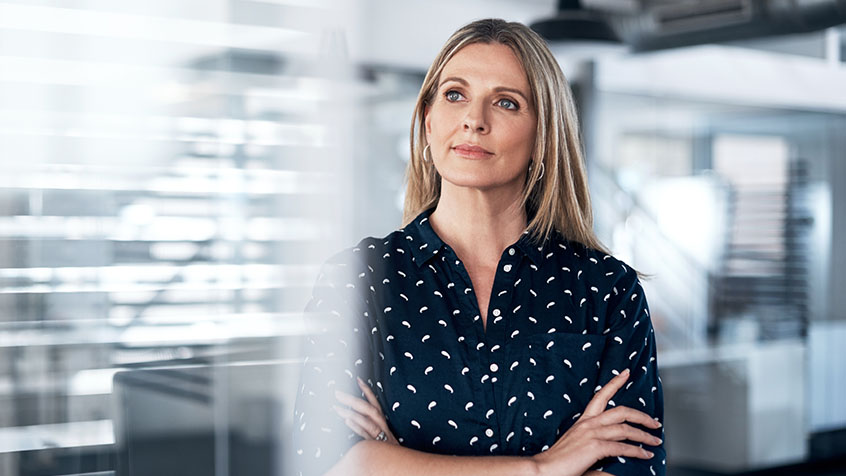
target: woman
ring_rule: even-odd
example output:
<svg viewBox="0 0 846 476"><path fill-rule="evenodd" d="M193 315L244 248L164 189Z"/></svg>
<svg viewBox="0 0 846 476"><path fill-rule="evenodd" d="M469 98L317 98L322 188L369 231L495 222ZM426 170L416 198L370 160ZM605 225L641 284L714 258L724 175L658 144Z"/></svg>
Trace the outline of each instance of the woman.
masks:
<svg viewBox="0 0 846 476"><path fill-rule="evenodd" d="M447 42L427 73L415 108L403 228L383 238L370 238L329 260L319 278L309 310L326 316L327 327L352 329L348 336L325 332L312 337L295 414L295 446L300 466L317 474L526 474L581 475L600 470L617 476L665 474L662 435L663 402L655 355L654 337L646 302L635 271L606 253L592 232L592 219L575 109L567 83L543 40L522 24L483 19L459 29ZM335 394L334 413L322 396Z"/></svg>

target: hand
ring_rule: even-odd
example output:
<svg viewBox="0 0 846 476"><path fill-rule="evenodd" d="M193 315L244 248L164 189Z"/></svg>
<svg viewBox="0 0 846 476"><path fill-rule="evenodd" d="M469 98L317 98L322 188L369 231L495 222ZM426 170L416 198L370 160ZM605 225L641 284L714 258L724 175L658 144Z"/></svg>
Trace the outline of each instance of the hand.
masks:
<svg viewBox="0 0 846 476"><path fill-rule="evenodd" d="M357 378L358 384L365 396L366 400L361 399L340 391L335 392L337 399L348 407L343 408L333 405L333 409L344 419L346 425L352 429L355 433L368 440L374 440L382 431L387 436L386 443L400 445L389 429L376 396L369 387L361 379Z"/></svg>
<svg viewBox="0 0 846 476"><path fill-rule="evenodd" d="M638 446L621 442L627 440L655 446L661 444L661 440L644 431L627 424L625 422L636 423L648 428L658 428L662 425L647 414L631 408L619 406L609 410L605 410L609 401L624 384L631 373L627 369L615 377L592 398L581 417L577 421L555 444L546 451L533 456L541 474L561 476L579 476L586 472L595 462L607 457L630 457L648 459L653 457L652 453Z"/></svg>

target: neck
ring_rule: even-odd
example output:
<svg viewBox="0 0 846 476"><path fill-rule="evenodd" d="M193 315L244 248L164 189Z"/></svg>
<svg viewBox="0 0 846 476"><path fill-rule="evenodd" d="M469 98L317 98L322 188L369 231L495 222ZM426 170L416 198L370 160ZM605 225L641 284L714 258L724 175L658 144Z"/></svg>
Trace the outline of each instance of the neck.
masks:
<svg viewBox="0 0 846 476"><path fill-rule="evenodd" d="M521 201L520 190L513 190L508 193L488 191L465 187L458 187L442 181L441 195L435 210L430 217L430 223L435 231L444 242L451 246L464 261L497 261L505 248L517 241L527 226L527 216Z"/></svg>

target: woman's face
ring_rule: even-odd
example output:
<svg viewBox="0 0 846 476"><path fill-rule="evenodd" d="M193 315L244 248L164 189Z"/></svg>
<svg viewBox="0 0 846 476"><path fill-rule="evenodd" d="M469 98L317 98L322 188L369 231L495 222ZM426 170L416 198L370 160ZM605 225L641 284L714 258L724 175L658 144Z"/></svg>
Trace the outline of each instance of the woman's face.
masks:
<svg viewBox="0 0 846 476"><path fill-rule="evenodd" d="M454 185L488 190L501 187L522 189L534 144L537 120L527 76L516 56L508 46L497 43L476 43L463 48L448 61L441 74L434 99L426 109L425 126L432 159L437 170L444 180Z"/></svg>

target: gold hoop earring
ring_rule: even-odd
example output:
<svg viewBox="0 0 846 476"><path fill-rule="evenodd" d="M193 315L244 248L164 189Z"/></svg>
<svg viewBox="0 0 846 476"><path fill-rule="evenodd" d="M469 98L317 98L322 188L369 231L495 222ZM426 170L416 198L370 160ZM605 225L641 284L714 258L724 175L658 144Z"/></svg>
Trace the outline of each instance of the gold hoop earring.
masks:
<svg viewBox="0 0 846 476"><path fill-rule="evenodd" d="M430 144L427 144L424 148L422 154L423 161L425 162L432 161L428 159L426 157L426 151L430 148Z"/></svg>
<svg viewBox="0 0 846 476"><path fill-rule="evenodd" d="M541 168L541 172L540 176L536 179L536 182L539 182L542 178L544 174L545 170L545 167L543 162L540 162ZM529 174L531 174L532 166L530 163L528 170Z"/></svg>

